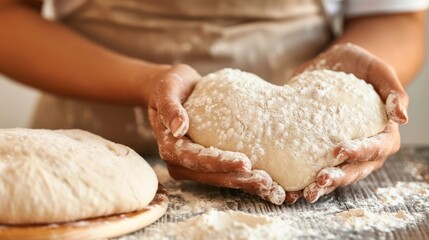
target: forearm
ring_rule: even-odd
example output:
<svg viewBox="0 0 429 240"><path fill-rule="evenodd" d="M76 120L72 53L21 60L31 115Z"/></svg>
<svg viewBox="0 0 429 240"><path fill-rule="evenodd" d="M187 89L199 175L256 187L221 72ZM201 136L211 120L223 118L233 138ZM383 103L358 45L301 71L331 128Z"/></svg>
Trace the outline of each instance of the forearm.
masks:
<svg viewBox="0 0 429 240"><path fill-rule="evenodd" d="M150 94L153 82L149 79L157 72L162 71L166 67L126 57L108 50L93 43L59 24L42 19L36 11L22 4L11 2L13 3L0 5L0 71L18 81L49 92L72 97L117 103L136 104L146 104Z"/></svg>
<svg viewBox="0 0 429 240"><path fill-rule="evenodd" d="M425 28L426 12L418 12L420 13L401 14L378 16L366 17L351 19L346 22L344 34L335 41L335 43L345 43L349 42L361 46L369 51L395 68L401 82L405 87L415 77L421 67L424 60L425 44Z"/></svg>

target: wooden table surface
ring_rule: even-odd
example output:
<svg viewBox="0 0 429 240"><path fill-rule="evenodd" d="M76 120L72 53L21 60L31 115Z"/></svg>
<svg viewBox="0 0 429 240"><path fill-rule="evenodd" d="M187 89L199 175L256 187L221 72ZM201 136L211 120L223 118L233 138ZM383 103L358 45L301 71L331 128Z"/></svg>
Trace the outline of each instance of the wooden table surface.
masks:
<svg viewBox="0 0 429 240"><path fill-rule="evenodd" d="M305 233L295 237L301 239L429 239L429 215L428 210L407 202L396 206L372 205L365 204L367 199L373 199L377 188L392 187L399 181L406 182L424 181L429 183L429 147L409 147L404 147L394 156L389 159L382 169L353 185L339 189L327 196L322 197L316 204L309 204L302 199L291 206L286 205L276 206L268 203L258 198L237 190L219 188L207 186L191 182L179 182L171 180L168 176L165 168L159 159L148 160L156 171L161 183L165 186L169 194L170 202L168 211L160 220L148 227L132 234L119 238L121 239L177 239L173 236L167 234L172 223L179 222L200 214L211 208L222 210L236 210L256 214L262 214L270 216L298 216L297 227ZM419 214L423 217L415 224L409 224L404 227L390 231L380 231L376 229L371 229L364 231L355 231L351 230L343 231L337 229L333 231L319 216L333 214L355 208L363 208L376 211L395 212L402 210L409 214ZM312 230L305 234L307 229Z"/></svg>

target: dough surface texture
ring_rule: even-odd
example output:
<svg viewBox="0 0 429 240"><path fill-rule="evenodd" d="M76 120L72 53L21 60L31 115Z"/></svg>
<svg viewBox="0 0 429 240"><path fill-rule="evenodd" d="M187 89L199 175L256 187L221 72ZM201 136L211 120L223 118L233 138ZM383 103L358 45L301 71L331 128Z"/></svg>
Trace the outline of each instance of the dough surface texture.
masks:
<svg viewBox="0 0 429 240"><path fill-rule="evenodd" d="M128 212L143 208L149 204L154 197L158 186L158 180L153 170L144 159L131 149L125 146L111 142L96 135L80 130L46 130L18 129L0 129L0 224L31 224L64 222Z"/></svg>
<svg viewBox="0 0 429 240"><path fill-rule="evenodd" d="M372 86L350 74L326 70L318 70L305 72L293 78L284 86L273 85L253 74L231 69L223 69L202 78L186 102L185 107L190 119L189 137L195 142L207 147L213 147L224 150L242 152L250 158L254 169L264 170L271 175L273 179L288 191L301 190L314 181L317 173L324 167L336 166L342 162L333 157L332 151L338 144L352 140L372 136L384 130L388 121L384 104Z"/></svg>

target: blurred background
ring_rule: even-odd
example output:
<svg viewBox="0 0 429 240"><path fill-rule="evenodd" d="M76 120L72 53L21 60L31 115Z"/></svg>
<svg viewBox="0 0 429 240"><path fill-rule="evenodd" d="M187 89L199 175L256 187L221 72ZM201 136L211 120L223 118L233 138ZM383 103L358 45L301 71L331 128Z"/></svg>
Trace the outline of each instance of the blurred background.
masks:
<svg viewBox="0 0 429 240"><path fill-rule="evenodd" d="M411 104L409 110L410 122L406 125L401 127L402 144L425 145L429 145L429 70L429 57L426 52L426 60L423 68L419 75L411 84L407 89L409 95L411 100ZM39 95L39 92L36 90L12 81L5 76L0 74L0 128L27 127L31 119L32 113ZM428 21L426 34L429 42L429 19Z"/></svg>

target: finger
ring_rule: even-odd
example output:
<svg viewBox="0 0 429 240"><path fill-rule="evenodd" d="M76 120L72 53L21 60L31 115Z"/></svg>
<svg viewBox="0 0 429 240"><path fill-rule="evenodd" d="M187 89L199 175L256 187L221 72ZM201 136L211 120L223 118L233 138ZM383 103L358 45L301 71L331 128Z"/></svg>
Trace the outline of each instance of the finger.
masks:
<svg viewBox="0 0 429 240"><path fill-rule="evenodd" d="M158 117L158 113L156 109L151 107L149 107L148 110L148 115L150 123L154 130L155 136L158 141L159 142L164 144L165 143L169 143L171 138L169 138L169 136L171 132L160 120Z"/></svg>
<svg viewBox="0 0 429 240"><path fill-rule="evenodd" d="M385 158L378 161L372 161L352 163L352 164L348 163L344 163L339 166L343 173L345 173L341 176L333 179L333 182L330 187L340 187L348 185L354 183L363 178L364 178L374 171L380 169L383 165L386 159Z"/></svg>
<svg viewBox="0 0 429 240"><path fill-rule="evenodd" d="M376 58L370 66L368 73L368 81L372 84L386 104L386 108L389 118L394 121L400 124L405 124L408 120L407 110L409 103L409 98L402 85L401 84L395 71L392 67L380 60Z"/></svg>
<svg viewBox="0 0 429 240"><path fill-rule="evenodd" d="M375 89L385 103L388 115L390 119L400 124L405 124L408 120L407 110L409 103L409 98L402 85L398 77L394 68L365 49L353 44L346 44L337 49L341 50L335 54L343 55L337 58L342 59L346 59L350 64L343 64L341 70L345 72L352 73L359 78L364 80L374 86Z"/></svg>
<svg viewBox="0 0 429 240"><path fill-rule="evenodd" d="M291 192L286 192L286 196L285 201L288 205L294 204L302 195L303 194L302 191L293 191Z"/></svg>
<svg viewBox="0 0 429 240"><path fill-rule="evenodd" d="M182 166L195 171L206 172L231 172L250 171L252 166L250 159L245 154L236 152L224 151L214 148L206 148L201 145L194 143L186 136L180 139L173 137L169 130L157 119L156 109L149 109L149 118L154 129L157 137L160 155L163 160L170 164Z"/></svg>
<svg viewBox="0 0 429 240"><path fill-rule="evenodd" d="M331 179L331 184L323 186L319 186L317 182L311 184L304 189L303 193L304 197L309 203L313 203L317 201L321 196L328 194L335 190L336 188L341 187L352 184L364 178L374 171L382 167L385 161L385 159L378 161L360 162L351 164L347 163L342 164L338 167L343 173L341 176L335 177Z"/></svg>
<svg viewBox="0 0 429 240"><path fill-rule="evenodd" d="M192 68L183 64L180 64L173 66L169 73L163 75L163 79L159 79L160 83L151 97L150 105L158 111L159 117L164 125L171 131L176 138L179 138L186 134L189 127L189 119L184 108L183 108L182 104L190 94L195 84L201 76Z"/></svg>
<svg viewBox="0 0 429 240"><path fill-rule="evenodd" d="M294 73L295 75L305 71L317 69L327 69L349 73L353 74L357 77L364 80L372 85L386 104L387 113L390 119L400 124L404 124L408 122L408 115L407 110L409 103L409 98L398 78L394 68L365 49L353 44L348 43L346 44L339 44L332 47L328 50L324 52L314 59L300 66Z"/></svg>
<svg viewBox="0 0 429 240"><path fill-rule="evenodd" d="M245 154L237 152L225 151L213 147L207 148L203 146L192 142L189 138L185 136L181 139L177 140L173 147L176 154L175 164L186 167L195 171L212 172L221 172L244 171L250 171L252 166L251 162Z"/></svg>
<svg viewBox="0 0 429 240"><path fill-rule="evenodd" d="M368 161L372 161L384 158L394 153L399 150L400 142L399 132L397 123L390 120L384 131L374 136L368 138L353 140L346 141L337 146L333 151L333 155L338 159L351 163L355 162Z"/></svg>
<svg viewBox="0 0 429 240"><path fill-rule="evenodd" d="M168 74L161 81L160 85L157 89L155 94L152 94L153 98L152 102L156 103L152 106L157 110L158 117L165 126L172 132L174 137L181 137L186 134L189 126L189 119L181 101L181 97L187 86L184 83L182 78L177 74Z"/></svg>
<svg viewBox="0 0 429 240"><path fill-rule="evenodd" d="M344 176L345 173L338 167L329 167L322 169L318 174L316 178L316 183L318 187L328 187L333 185L334 179L338 179L340 177Z"/></svg>
<svg viewBox="0 0 429 240"><path fill-rule="evenodd" d="M257 195L266 200L278 205L282 204L284 202L286 195L284 189L272 180L270 176L265 171L257 170L253 170L250 172L228 173L206 173L193 171L182 167L172 165L168 165L168 169L171 177L177 180L191 180L214 186L231 188L240 189L253 195Z"/></svg>
<svg viewBox="0 0 429 240"><path fill-rule="evenodd" d="M303 195L307 202L312 203L316 202L321 196L325 195L327 188L323 187L318 187L316 183L312 183L303 190Z"/></svg>

